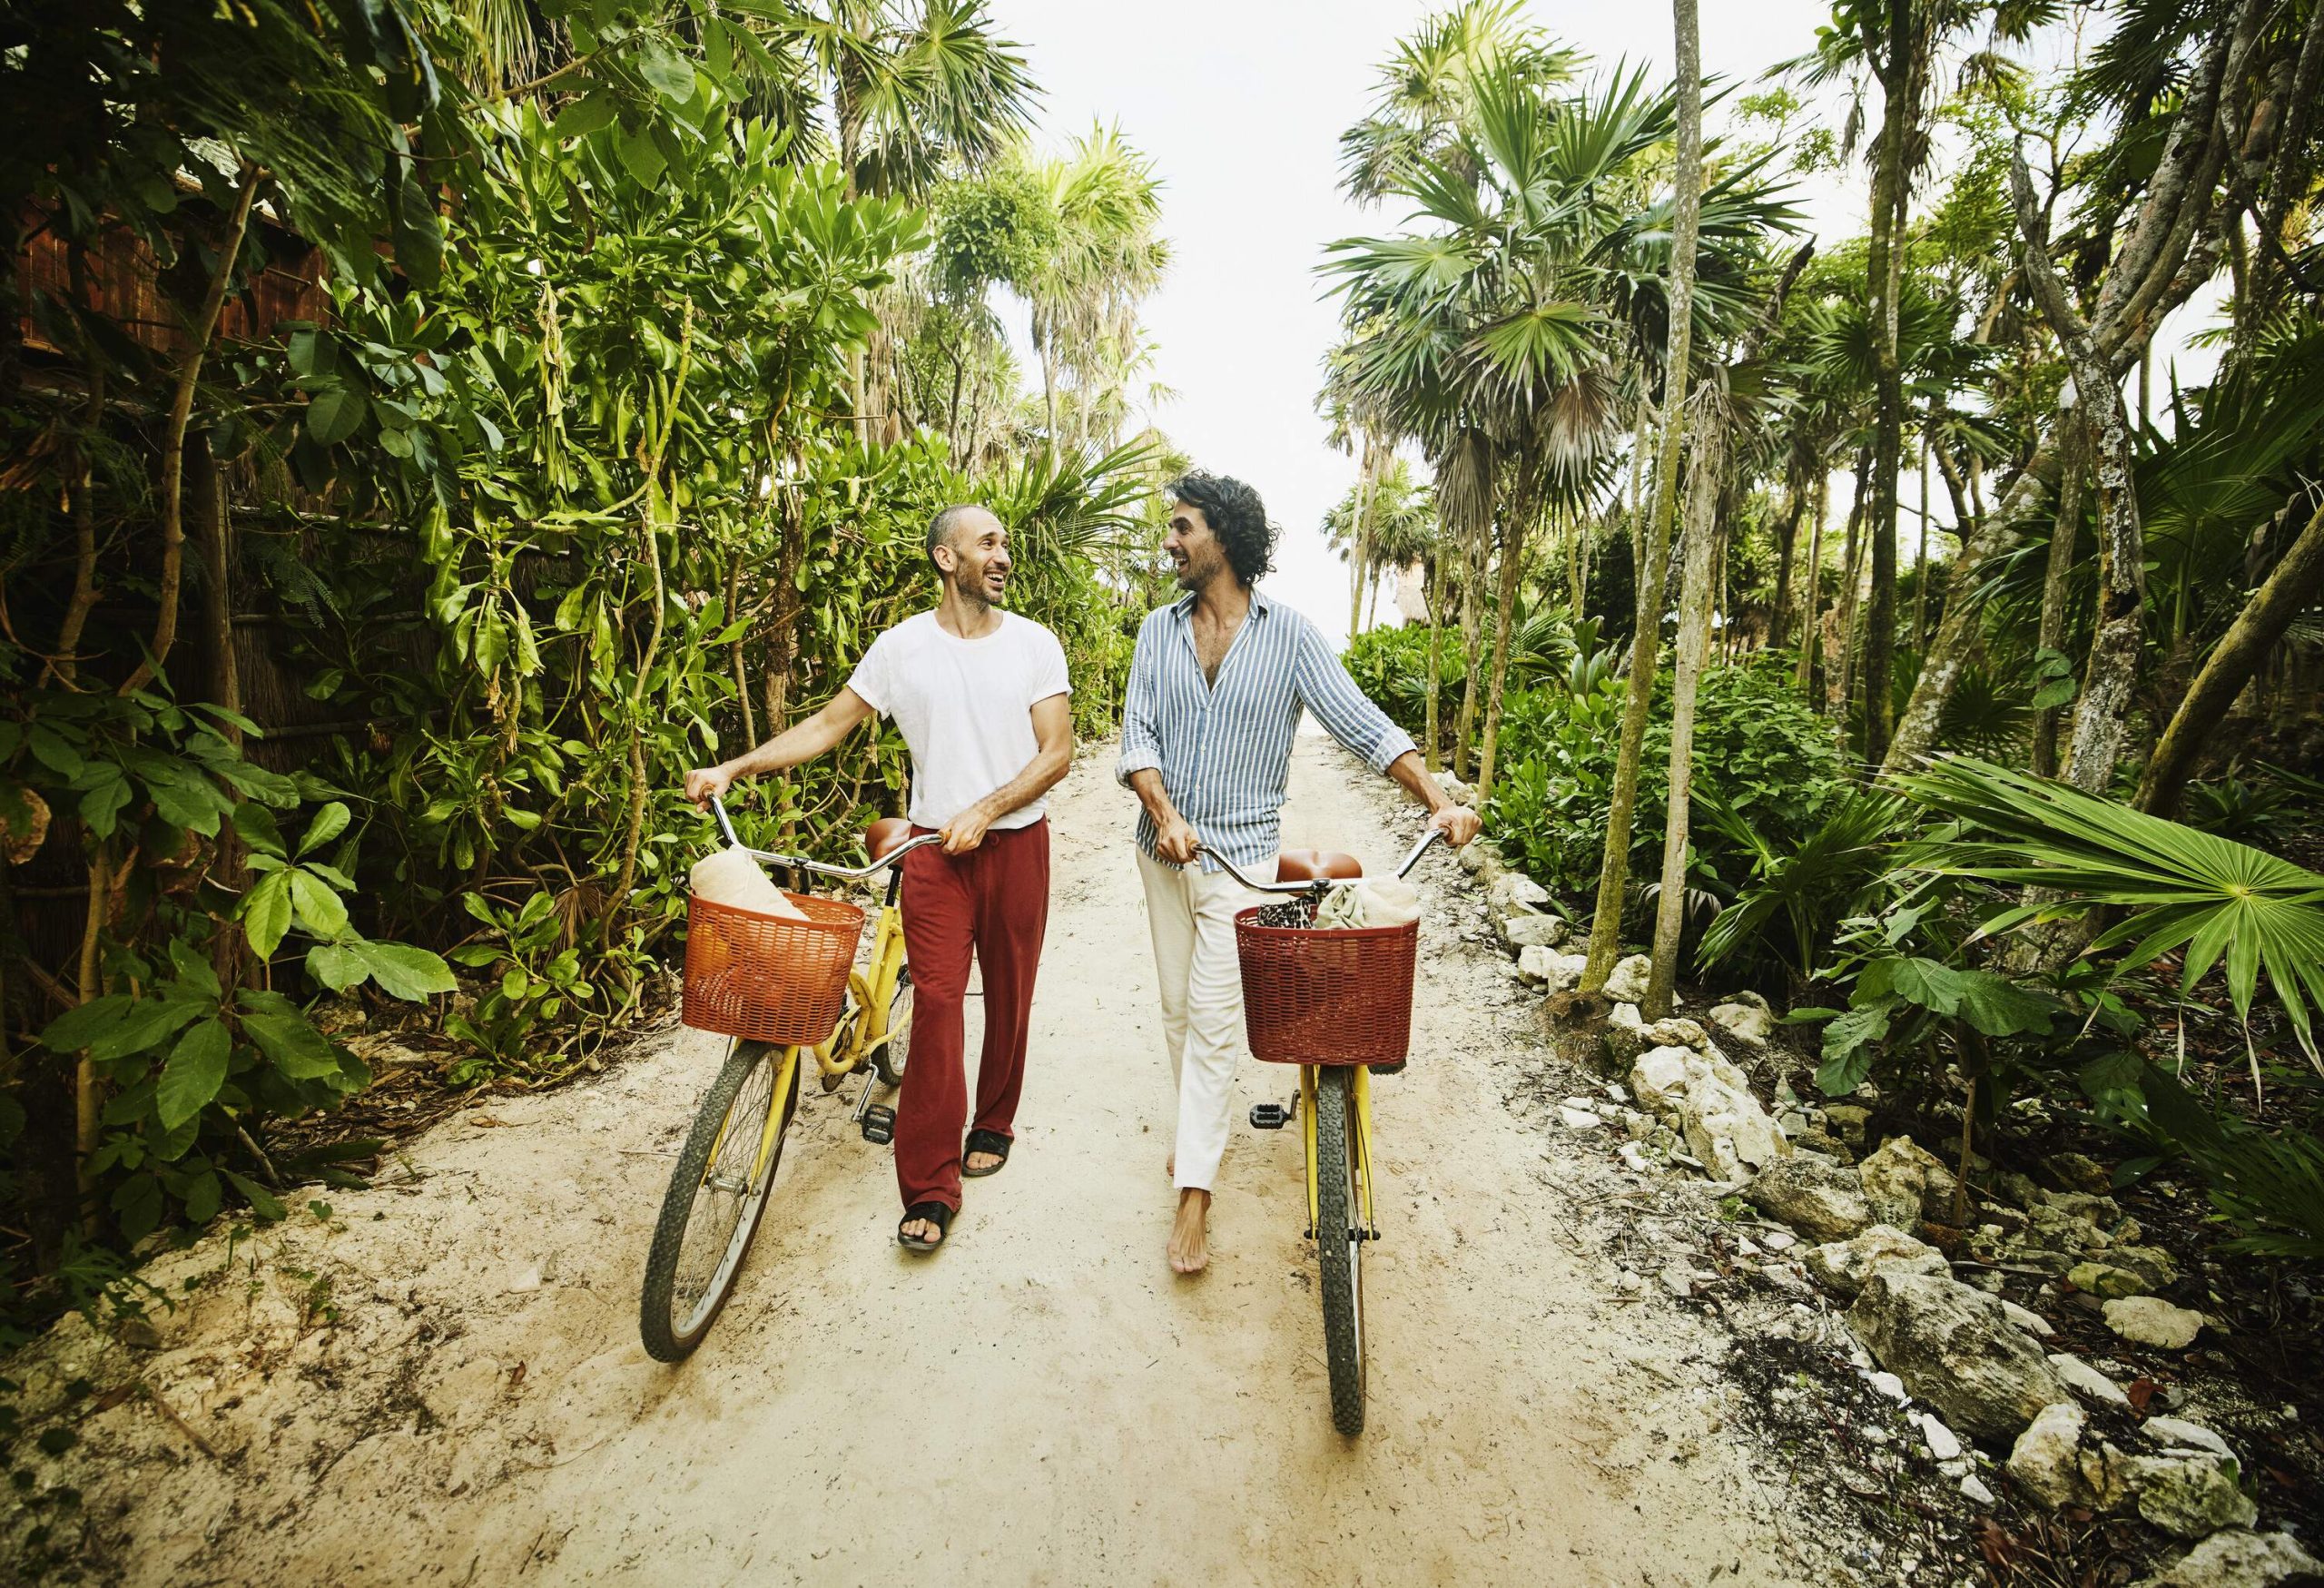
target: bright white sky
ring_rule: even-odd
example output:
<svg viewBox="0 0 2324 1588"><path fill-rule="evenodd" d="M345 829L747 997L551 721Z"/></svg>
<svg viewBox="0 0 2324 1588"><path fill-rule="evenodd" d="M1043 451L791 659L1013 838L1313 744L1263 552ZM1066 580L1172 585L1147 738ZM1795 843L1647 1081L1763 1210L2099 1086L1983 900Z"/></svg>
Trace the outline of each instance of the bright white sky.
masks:
<svg viewBox="0 0 2324 1588"><path fill-rule="evenodd" d="M1242 478L1258 488L1285 533L1269 589L1299 607L1337 641L1347 631L1347 573L1319 535L1321 517L1354 483L1354 460L1329 448L1313 401L1338 319L1314 271L1326 244L1343 236L1393 231L1402 215L1353 205L1338 190L1337 137L1371 103L1378 64L1435 5L1425 0L1184 0L1161 10L1079 0L992 0L1000 31L1024 46L1044 92L1042 141L1059 146L1096 122L1118 123L1129 141L1155 159L1175 258L1167 282L1146 307L1162 384L1177 393L1153 416L1200 467ZM1807 50L1830 13L1827 0L1710 0L1701 5L1702 55L1708 74L1747 81ZM1530 12L1547 32L1610 66L1618 58L1651 60L1663 76L1672 70L1672 22L1667 0L1610 4L1534 0ZM1817 233L1834 243L1861 230L1865 202L1861 168L1811 179L1796 196ZM1917 504L1910 480L1904 487L1907 515ZM1393 621L1384 592L1380 619Z"/></svg>

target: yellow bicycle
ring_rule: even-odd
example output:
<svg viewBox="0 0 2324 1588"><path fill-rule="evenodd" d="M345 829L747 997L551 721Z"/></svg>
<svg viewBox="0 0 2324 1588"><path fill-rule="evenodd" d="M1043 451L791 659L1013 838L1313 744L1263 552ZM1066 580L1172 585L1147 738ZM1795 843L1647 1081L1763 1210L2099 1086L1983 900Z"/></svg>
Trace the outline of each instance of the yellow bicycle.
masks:
<svg viewBox="0 0 2324 1588"><path fill-rule="evenodd" d="M793 1044L734 1038L723 1067L704 1097L671 1177L647 1259L639 1318L645 1349L658 1361L679 1362L698 1346L730 1295L766 1203L801 1089L803 1054L812 1059L827 1092L861 1072L864 1082L851 1116L867 1140L884 1145L893 1139L894 1110L871 1101L874 1086L899 1087L908 1060L913 995L898 904L902 855L940 839L932 833L912 837L908 821L893 818L872 824L863 835L871 863L852 869L757 850L746 851L763 863L842 880L862 879L887 868L891 876L864 962L846 972L846 993L836 1021L821 1041ZM722 803L713 799L714 812L729 844L739 844ZM861 911L794 895L794 902L851 913L860 924Z"/></svg>
<svg viewBox="0 0 2324 1588"><path fill-rule="evenodd" d="M1373 1069L1400 1070L1407 1053L1418 923L1351 930L1286 930L1269 924L1256 908L1238 912L1236 922L1249 1043L1256 1058L1299 1066L1298 1091L1288 1104L1262 1103L1249 1112L1254 1129L1280 1129L1296 1117L1302 1124L1308 1224L1303 1235L1317 1244L1325 1352L1334 1425L1344 1435L1360 1434L1365 1422L1366 1372L1362 1275L1363 1247L1378 1239L1370 1147L1374 1136L1369 1080ZM1362 879L1362 864L1343 853L1284 851L1272 883L1249 877L1223 855L1213 855L1245 887L1262 893L1312 896ZM1433 827L1409 852L1393 875L1402 879L1443 833Z"/></svg>

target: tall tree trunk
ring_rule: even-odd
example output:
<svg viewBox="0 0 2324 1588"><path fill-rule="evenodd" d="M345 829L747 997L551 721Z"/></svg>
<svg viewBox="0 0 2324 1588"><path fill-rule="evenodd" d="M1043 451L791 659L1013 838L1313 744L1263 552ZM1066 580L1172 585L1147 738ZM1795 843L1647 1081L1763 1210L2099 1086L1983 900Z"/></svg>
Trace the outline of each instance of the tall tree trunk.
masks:
<svg viewBox="0 0 2324 1588"><path fill-rule="evenodd" d="M2319 509L2209 656L2171 720L2146 768L2134 802L2140 809L2166 818L2173 815L2209 736L2299 614L2324 593L2324 508Z"/></svg>
<svg viewBox="0 0 2324 1588"><path fill-rule="evenodd" d="M1837 672L1828 705L1835 716L1837 743L1844 759L1849 749L1848 716L1854 702L1859 667L1861 642L1857 613L1862 598L1864 557L1867 537L1865 533L1866 492L1859 481L1845 547L1844 574L1836 618L1836 639L1839 648Z"/></svg>
<svg viewBox="0 0 2324 1588"><path fill-rule="evenodd" d="M240 256L257 186L263 173L246 162L241 170L235 204L219 247L218 261L195 319L188 329L188 345L179 366L162 443L161 520L162 559L157 600L158 613L148 656L136 665L117 691L123 697L143 689L165 666L176 638L182 574L184 455L200 373Z"/></svg>
<svg viewBox="0 0 2324 1588"><path fill-rule="evenodd" d="M1723 439L1716 420L1699 426L1694 439L1672 700L1666 831L1649 990L1642 1011L1650 1021L1665 1018L1670 1011L1685 912L1692 763L1691 745L1699 686L1709 652L1714 581L1711 574L1719 527L1714 508L1723 473Z"/></svg>
<svg viewBox="0 0 2324 1588"><path fill-rule="evenodd" d="M74 1074L76 1183L84 1233L94 1234L100 1218L95 1201L96 1179L90 1163L100 1147L103 1100L93 1060L84 1050L75 1060ZM113 876L110 852L100 839L88 866L84 936L78 952L75 997L78 1004L86 1005L101 995L101 935L110 912Z"/></svg>
<svg viewBox="0 0 2324 1588"><path fill-rule="evenodd" d="M1467 665L1462 702L1456 720L1453 773L1462 781L1468 781L1472 772L1471 753L1477 724L1482 617L1481 594L1483 587L1491 542L1491 520L1472 528L1466 550L1467 565L1463 582L1461 621Z"/></svg>
<svg viewBox="0 0 2324 1588"><path fill-rule="evenodd" d="M2043 601L2037 633L2037 650L2063 654L2071 573L2083 515L2083 480L2087 442L2081 425L2069 418L2063 421L2056 515L2046 560ZM2033 736L2032 769L2038 776L2055 777L2059 767L2061 707L2048 705L2037 711Z"/></svg>
<svg viewBox="0 0 2324 1588"><path fill-rule="evenodd" d="M1911 0L1886 0L1885 47L1866 49L1884 89L1884 111L1874 177L1872 228L1867 258L1868 296L1875 333L1876 419L1867 530L1872 587L1862 658L1866 686L1865 740L1867 759L1876 763L1884 755L1892 728L1890 683L1896 627L1896 537L1904 400L1899 341L1899 301L1908 194L1909 140L1917 82Z"/></svg>
<svg viewBox="0 0 2324 1588"><path fill-rule="evenodd" d="M2013 163L2011 184L2018 218L2025 271L2035 301L2058 338L2074 380L2077 407L2090 429L2099 537L2098 591L2093 634L2076 705L2073 737L2063 770L2066 780L2089 793L2103 793L2122 754L2142 644L2145 584L2142 532L2134 486L2130 424L2115 370L2100 354L2093 328L2082 319L2048 255L2045 228L2022 158Z"/></svg>
<svg viewBox="0 0 2324 1588"><path fill-rule="evenodd" d="M1837 709L1844 725L1852 677L1853 648L1852 630L1860 580L1862 534L1866 501L1866 474L1870 449L1862 449L1857 454L1852 485L1851 503L1844 536L1842 572L1835 605L1835 636L1838 654L1825 658L1827 675L1824 710L1828 713ZM1845 728L1843 725L1842 743L1845 747Z"/></svg>
<svg viewBox="0 0 2324 1588"><path fill-rule="evenodd" d="M1814 506L1810 527L1810 537L1801 596L1801 623L1794 680L1795 687L1805 696L1812 686L1813 672L1820 645L1821 625L1820 574L1825 525L1828 511L1829 473L1819 472L1813 484Z"/></svg>
<svg viewBox="0 0 2324 1588"><path fill-rule="evenodd" d="M1792 600L1795 553L1798 526L1805 509L1807 492L1797 479L1787 481L1787 501L1777 529L1778 565L1767 643L1771 647L1781 647L1787 636L1787 623Z"/></svg>
<svg viewBox="0 0 2324 1588"><path fill-rule="evenodd" d="M1980 611L1973 598L1981 569L2015 543L2021 525L2029 519L2045 478L2057 463L2049 437L2043 438L2034 456L1991 511L1976 515L1948 576L1946 598L1905 711L1901 715L1882 770L1890 773L1910 770L1934 750L1950 696L1978 641Z"/></svg>
<svg viewBox="0 0 2324 1588"><path fill-rule="evenodd" d="M1433 775L1442 768L1440 707L1442 620L1439 603L1442 587L1442 538L1428 554L1429 578L1423 589L1429 625L1424 716L1425 743L1423 747L1424 764Z"/></svg>
<svg viewBox="0 0 2324 1588"><path fill-rule="evenodd" d="M1603 855L1581 992L1594 995L1602 988L1620 956L1622 907L1627 886L1635 798L1659 649L1660 596L1666 574L1690 370L1691 331L1702 180L1701 73L1696 0L1673 0L1677 65L1678 133L1668 337L1665 360L1666 419L1658 462L1654 518L1640 577L1640 626L1633 644L1625 712L1611 790Z"/></svg>
<svg viewBox="0 0 2324 1588"><path fill-rule="evenodd" d="M1912 634L1914 654L1917 659L1925 645L1931 579L1930 546L1931 507L1930 502L1930 447L1925 431L1920 439L1919 483L1919 538L1916 562L1915 609Z"/></svg>
<svg viewBox="0 0 2324 1588"><path fill-rule="evenodd" d="M1496 764L1497 743L1502 718L1514 602L1522 572L1524 542L1530 509L1514 507L1505 515L1500 556L1493 649L1474 804L1482 809L1490 797Z"/></svg>

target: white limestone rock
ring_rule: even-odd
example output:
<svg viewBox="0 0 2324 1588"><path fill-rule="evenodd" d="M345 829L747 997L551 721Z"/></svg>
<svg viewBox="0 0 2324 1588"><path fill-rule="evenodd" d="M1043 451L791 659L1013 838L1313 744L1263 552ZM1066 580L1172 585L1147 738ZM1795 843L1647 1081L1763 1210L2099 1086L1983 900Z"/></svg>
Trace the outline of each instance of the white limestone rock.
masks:
<svg viewBox="0 0 2324 1588"><path fill-rule="evenodd" d="M1918 1273L1947 1274L1950 1269L1941 1251L1891 1226L1877 1223L1848 1239L1815 1246L1805 1254L1804 1262L1808 1273L1828 1290L1844 1298L1853 1300L1875 1271L1894 1267Z"/></svg>
<svg viewBox="0 0 2324 1588"><path fill-rule="evenodd" d="M2079 1356L2067 1353L2052 1353L2047 1359L2061 1380L2084 1400L2092 1404L2128 1409L2131 1404L2125 1392L2111 1379Z"/></svg>
<svg viewBox="0 0 2324 1588"><path fill-rule="evenodd" d="M2261 1534L2237 1527L2214 1533L2164 1572L2134 1583L2132 1588L2270 1588L2324 1574L2324 1565L2288 1534Z"/></svg>
<svg viewBox="0 0 2324 1588"><path fill-rule="evenodd" d="M2191 1345L2205 1324L2204 1316L2148 1295L2105 1300L2102 1310L2106 1325L2121 1338L2165 1349L2183 1349Z"/></svg>
<svg viewBox="0 0 2324 1588"><path fill-rule="evenodd" d="M1605 996L1614 1002L1642 1003L1647 992L1651 972L1651 961L1646 954L1633 954L1619 961L1602 989Z"/></svg>

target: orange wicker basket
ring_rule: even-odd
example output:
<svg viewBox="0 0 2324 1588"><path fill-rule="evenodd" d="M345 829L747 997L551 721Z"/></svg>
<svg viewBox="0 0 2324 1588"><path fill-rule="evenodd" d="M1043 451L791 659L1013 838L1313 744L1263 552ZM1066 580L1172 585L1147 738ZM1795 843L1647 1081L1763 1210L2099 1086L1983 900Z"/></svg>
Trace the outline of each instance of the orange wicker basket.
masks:
<svg viewBox="0 0 2324 1588"><path fill-rule="evenodd" d="M698 898L689 900L682 1020L686 1026L735 1037L782 1044L821 1042L832 1032L842 1011L864 918L861 907L839 901L786 893L785 896L807 915L805 922L762 914Z"/></svg>
<svg viewBox="0 0 2324 1588"><path fill-rule="evenodd" d="M1269 927L1257 923L1258 907L1238 911L1235 922L1248 1044L1256 1057L1268 1062L1327 1065L1393 1064L1404 1060L1409 1045L1418 922L1377 928L1324 930Z"/></svg>

